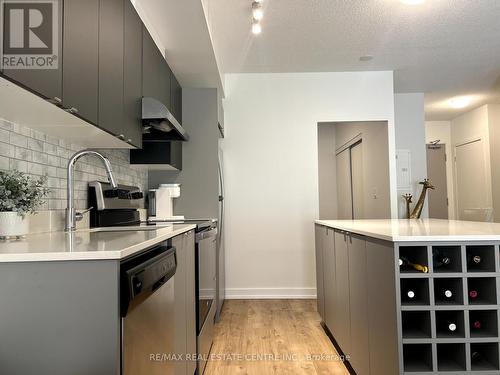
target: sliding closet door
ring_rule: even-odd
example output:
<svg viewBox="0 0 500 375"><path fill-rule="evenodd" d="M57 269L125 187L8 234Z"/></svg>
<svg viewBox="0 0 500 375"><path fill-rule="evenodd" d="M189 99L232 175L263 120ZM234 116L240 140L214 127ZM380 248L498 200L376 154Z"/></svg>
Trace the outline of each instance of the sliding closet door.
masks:
<svg viewBox="0 0 500 375"><path fill-rule="evenodd" d="M351 169L352 193L353 219L360 219L364 218L364 197L363 174L363 145L361 141L350 147Z"/></svg>
<svg viewBox="0 0 500 375"><path fill-rule="evenodd" d="M352 206L352 198L351 175L351 170L350 149L348 148L336 155L336 161L337 191L338 219L353 219Z"/></svg>

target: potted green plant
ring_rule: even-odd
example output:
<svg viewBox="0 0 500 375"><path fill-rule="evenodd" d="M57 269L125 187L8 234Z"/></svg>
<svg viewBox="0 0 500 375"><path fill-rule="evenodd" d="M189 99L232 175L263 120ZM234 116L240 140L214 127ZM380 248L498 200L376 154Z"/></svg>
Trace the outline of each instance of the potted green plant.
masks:
<svg viewBox="0 0 500 375"><path fill-rule="evenodd" d="M45 186L47 179L45 176L38 178L31 177L21 172L14 170L9 171L0 171L0 237L8 238L9 237L22 236L28 233L29 227L29 223L26 218L26 214L32 214L36 213L36 209L43 203L48 194L49 190Z"/></svg>

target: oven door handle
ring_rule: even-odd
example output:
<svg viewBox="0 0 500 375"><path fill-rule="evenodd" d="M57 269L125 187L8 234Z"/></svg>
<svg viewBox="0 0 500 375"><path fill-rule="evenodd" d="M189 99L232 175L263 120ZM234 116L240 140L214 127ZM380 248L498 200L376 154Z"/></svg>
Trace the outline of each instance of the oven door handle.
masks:
<svg viewBox="0 0 500 375"><path fill-rule="evenodd" d="M196 234L196 242L199 242L206 239L217 237L217 232L218 234L217 228L213 228L213 229L207 231L201 232Z"/></svg>

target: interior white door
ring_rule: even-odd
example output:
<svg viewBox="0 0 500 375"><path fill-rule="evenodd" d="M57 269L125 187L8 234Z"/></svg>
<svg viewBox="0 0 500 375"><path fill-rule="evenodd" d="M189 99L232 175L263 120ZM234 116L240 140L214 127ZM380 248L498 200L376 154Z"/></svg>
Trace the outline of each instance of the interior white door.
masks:
<svg viewBox="0 0 500 375"><path fill-rule="evenodd" d="M337 194L338 219L352 219L353 217L351 177L351 172L350 149L348 148L336 155L336 160Z"/></svg>
<svg viewBox="0 0 500 375"><path fill-rule="evenodd" d="M352 207L353 219L360 219L364 218L364 187L363 180L364 182L363 173L363 145L362 141L361 141L350 147L351 169L352 193Z"/></svg>
<svg viewBox="0 0 500 375"><path fill-rule="evenodd" d="M481 138L467 143L455 146L455 172L457 211L459 220L480 220L480 216L486 216L479 214L479 217L473 218L471 213L476 213L485 212L490 209L490 202L489 198L490 190L487 185L487 178L484 151L484 142Z"/></svg>

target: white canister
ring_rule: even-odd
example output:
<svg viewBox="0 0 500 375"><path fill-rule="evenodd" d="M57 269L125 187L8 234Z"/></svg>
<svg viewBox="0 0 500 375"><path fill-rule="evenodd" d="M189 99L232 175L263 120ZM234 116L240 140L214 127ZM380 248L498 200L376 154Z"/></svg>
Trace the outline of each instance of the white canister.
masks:
<svg viewBox="0 0 500 375"><path fill-rule="evenodd" d="M25 215L24 217L15 212L0 212L0 237L17 237L26 235L29 231L29 220Z"/></svg>

